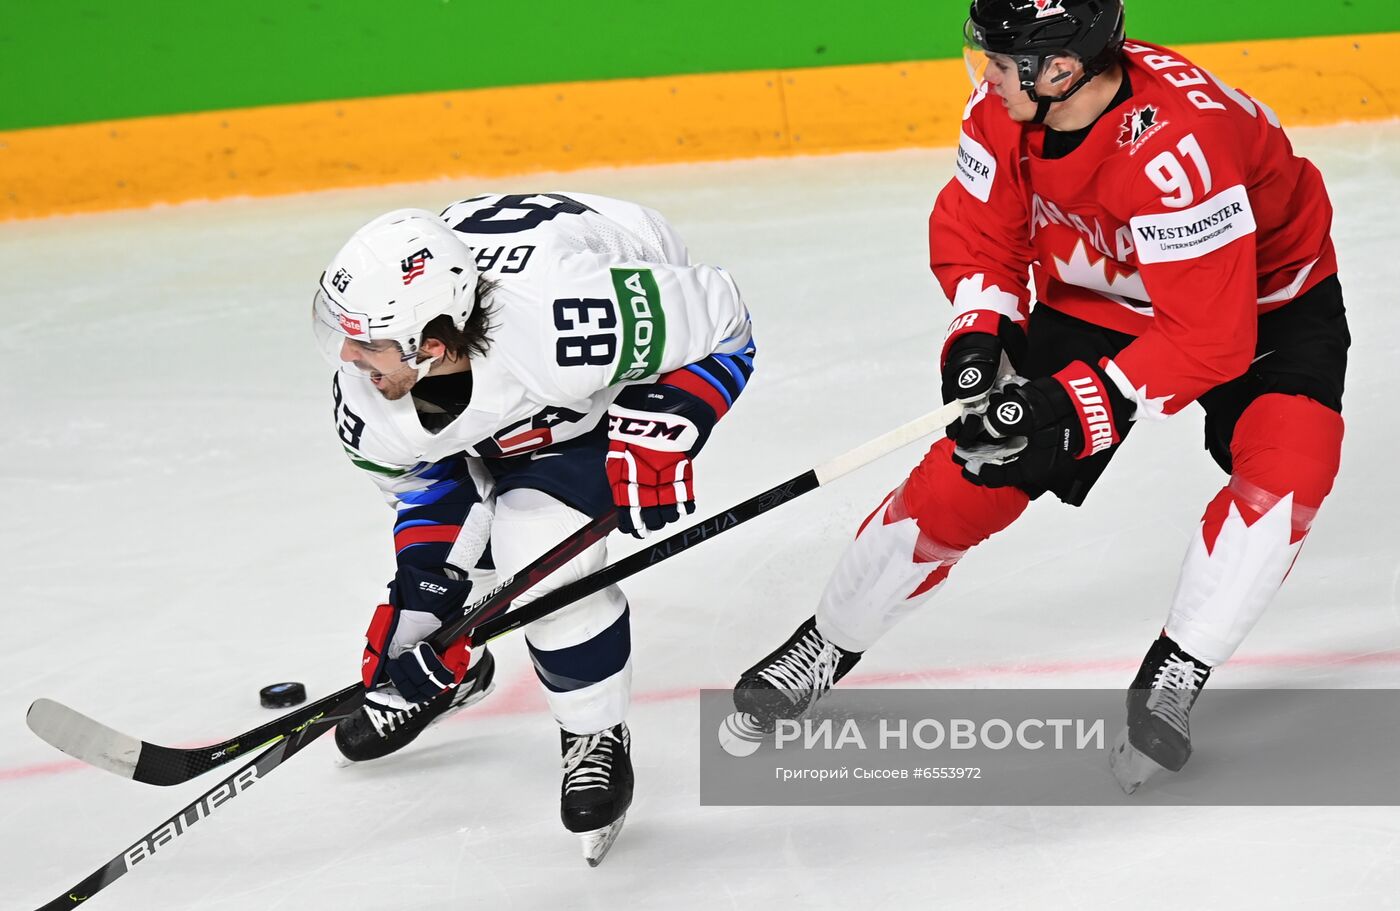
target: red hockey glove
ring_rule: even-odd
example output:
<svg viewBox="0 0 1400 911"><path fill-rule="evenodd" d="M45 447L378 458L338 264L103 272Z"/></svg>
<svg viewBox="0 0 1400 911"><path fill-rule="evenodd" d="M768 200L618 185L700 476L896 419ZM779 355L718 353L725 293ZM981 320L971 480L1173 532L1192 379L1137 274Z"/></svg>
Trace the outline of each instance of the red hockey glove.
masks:
<svg viewBox="0 0 1400 911"><path fill-rule="evenodd" d="M456 580L410 566L401 567L390 589L390 603L377 605L367 631L362 663L362 678L370 700L398 709L406 707L407 703L424 702L462 682L470 664L470 647L465 640L459 640L440 654L423 640L437 630L444 621L459 615L470 589L470 582Z"/></svg>
<svg viewBox="0 0 1400 911"><path fill-rule="evenodd" d="M605 465L619 515L619 529L640 538L680 518L682 507L687 515L694 510L692 457L701 449L717 419L712 408L697 397L673 386L660 384L627 387L609 410L609 450Z"/></svg>
<svg viewBox="0 0 1400 911"><path fill-rule="evenodd" d="M1042 487L1068 464L1107 449L1121 441L1134 407L1099 368L1076 360L1053 376L1006 386L991 393L984 413L962 423L954 455L964 467L963 476L985 487Z"/></svg>

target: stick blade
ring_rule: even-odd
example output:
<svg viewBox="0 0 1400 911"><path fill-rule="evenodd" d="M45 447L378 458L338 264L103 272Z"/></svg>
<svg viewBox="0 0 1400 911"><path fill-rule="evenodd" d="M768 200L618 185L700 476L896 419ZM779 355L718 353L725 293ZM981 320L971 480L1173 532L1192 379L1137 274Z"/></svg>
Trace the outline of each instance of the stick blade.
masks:
<svg viewBox="0 0 1400 911"><path fill-rule="evenodd" d="M142 741L117 731L54 700L42 698L35 701L28 710L26 720L29 727L39 738L60 751L84 762L128 779L134 779L142 748Z"/></svg>

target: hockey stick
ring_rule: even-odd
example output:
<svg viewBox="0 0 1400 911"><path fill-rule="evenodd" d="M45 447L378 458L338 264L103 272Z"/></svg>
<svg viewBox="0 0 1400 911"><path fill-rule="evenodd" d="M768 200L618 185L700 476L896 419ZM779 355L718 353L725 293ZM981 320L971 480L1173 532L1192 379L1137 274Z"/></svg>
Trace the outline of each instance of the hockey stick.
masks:
<svg viewBox="0 0 1400 911"><path fill-rule="evenodd" d="M469 629L474 644L491 640L554 612L578 598L586 596L781 505L947 425L961 413L961 406L954 402L745 501L719 515L696 524L580 580L549 593L517 611L478 622L487 614L496 615L511 600L549 574L548 562L582 540L592 531L594 542L615 525L615 512L590 524L533 563L431 638L436 647L443 647ZM57 898L40 907L39 911L58 911L75 907L126 873L222 805L238 795L331 728L323 722L352 712L364 699L364 689L357 684L340 692L346 697L330 709L328 718L318 715L305 719L296 728L279 734L272 746Z"/></svg>
<svg viewBox="0 0 1400 911"><path fill-rule="evenodd" d="M151 783L174 784L230 761L234 755L249 752L237 750L237 741L275 733L261 744L271 746L63 894L40 907L39 911L55 911L74 908L122 876L226 802L233 799L331 728L330 722L354 712L364 700L364 688L358 683L224 744L221 751L171 749L133 740L50 700L39 700L62 711L55 718L73 723L72 715L96 730L69 729L67 746L81 746L91 751L85 755L69 754L119 774ZM465 610L463 615L429 637L436 648L444 648L484 617L496 616L508 607L511 601L605 536L616 526L616 512L611 512L581 528ZM122 755L100 740L104 732L135 743L135 755ZM47 735L56 732L34 722L37 703L30 709L30 726L48 742L70 752Z"/></svg>
<svg viewBox="0 0 1400 911"><path fill-rule="evenodd" d="M27 712L27 724L41 739L63 752L89 764L143 783L164 786L179 784L314 725L323 727L358 709L364 688L359 682L220 743L194 748L176 748L146 742L118 731L51 699L38 699ZM440 650L477 624L500 614L518 597L549 574L606 536L616 525L616 513L610 513L587 524L467 608L460 617L438 630L428 641Z"/></svg>
<svg viewBox="0 0 1400 911"><path fill-rule="evenodd" d="M276 744L241 767L173 816L163 822L64 893L41 906L37 911L60 911L78 906L152 856L161 848L187 831L225 803L240 795L274 769L330 729L331 725L308 723L296 731L280 737ZM335 706L331 713L350 712L363 698L363 688L357 687L359 691Z"/></svg>
<svg viewBox="0 0 1400 911"><path fill-rule="evenodd" d="M547 593L536 600L496 619L484 621L468 634L473 645L479 645L499 637L557 611L575 601L631 576L789 501L795 499L920 438L945 427L962 414L962 404L952 402L789 480L775 486L717 515L682 530L583 578Z"/></svg>
<svg viewBox="0 0 1400 911"><path fill-rule="evenodd" d="M960 415L962 407L954 403L936 410L741 503L727 511L674 534L656 544L543 597L516 612L497 617L519 593L539 581L534 578L495 604L475 606L429 639L437 647L444 646L471 629L476 644L493 639L559 609L574 600L601 589L808 492L947 425ZM361 688L355 684L241 735L208 747L179 749L149 743L119 732L54 701L42 698L31 707L27 723L42 739L73 757L143 783L169 785L183 782L247 753L244 744L266 745L314 720L334 720L340 713L324 719L325 712ZM590 524L515 576L520 580L562 550L578 553L611 531L616 518L611 514ZM496 592L515 582L509 579Z"/></svg>

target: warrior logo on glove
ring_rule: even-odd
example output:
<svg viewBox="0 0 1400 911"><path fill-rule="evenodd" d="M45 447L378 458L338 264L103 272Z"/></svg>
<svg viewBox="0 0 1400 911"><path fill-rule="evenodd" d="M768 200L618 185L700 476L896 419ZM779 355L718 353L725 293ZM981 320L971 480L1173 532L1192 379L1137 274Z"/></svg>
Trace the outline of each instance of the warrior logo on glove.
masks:
<svg viewBox="0 0 1400 911"><path fill-rule="evenodd" d="M970 367L963 370L958 379L958 385L960 389L967 390L982 384L984 372L980 369L976 367Z"/></svg>
<svg viewBox="0 0 1400 911"><path fill-rule="evenodd" d="M1019 403L1013 402L1005 402L996 409L996 413L999 420L1003 423L1009 425L1013 425L1021 421L1024 415L1022 407Z"/></svg>

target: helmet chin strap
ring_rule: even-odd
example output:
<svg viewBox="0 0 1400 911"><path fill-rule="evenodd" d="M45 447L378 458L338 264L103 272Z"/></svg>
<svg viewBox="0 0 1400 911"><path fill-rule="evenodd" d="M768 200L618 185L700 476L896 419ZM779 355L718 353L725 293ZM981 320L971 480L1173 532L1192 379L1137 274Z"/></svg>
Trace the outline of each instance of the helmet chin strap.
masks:
<svg viewBox="0 0 1400 911"><path fill-rule="evenodd" d="M1037 93L1030 93L1037 104L1036 113L1031 122L1037 125L1043 125L1045 120L1049 113L1053 104L1065 101L1074 95L1097 74L1085 71L1081 76L1068 90L1057 96L1048 98ZM1069 77L1071 73L1063 73L1051 82L1057 82Z"/></svg>
<svg viewBox="0 0 1400 911"><path fill-rule="evenodd" d="M440 360L440 356L429 357L425 360L417 361L412 365L416 373L416 382L425 378L434 364Z"/></svg>

